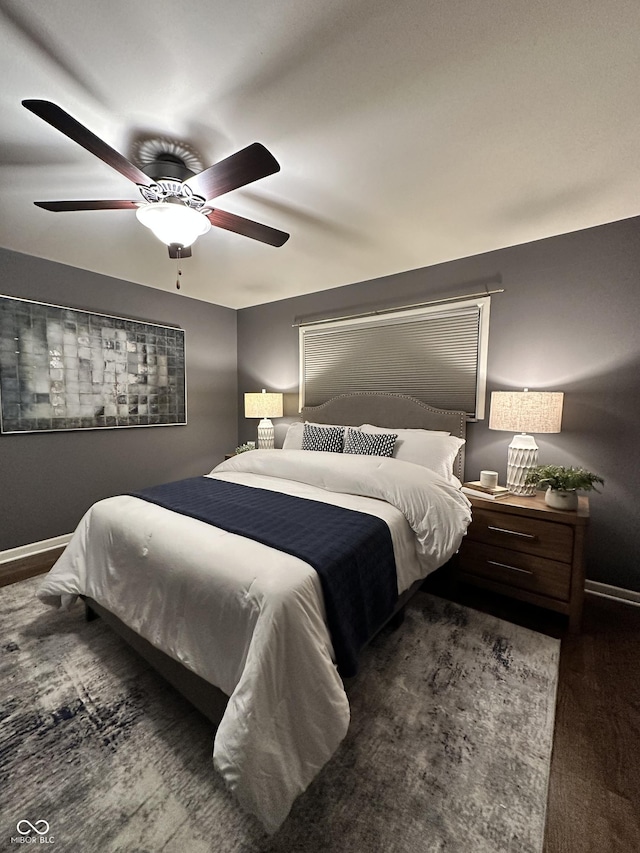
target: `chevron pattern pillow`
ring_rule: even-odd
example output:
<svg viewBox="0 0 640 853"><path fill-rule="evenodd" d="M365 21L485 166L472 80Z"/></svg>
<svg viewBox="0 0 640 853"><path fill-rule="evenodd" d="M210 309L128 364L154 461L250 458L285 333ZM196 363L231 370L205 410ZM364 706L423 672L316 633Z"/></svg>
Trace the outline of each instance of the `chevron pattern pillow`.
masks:
<svg viewBox="0 0 640 853"><path fill-rule="evenodd" d="M340 453L343 451L344 438L344 427L321 427L310 424L305 424L302 439L302 450L333 452Z"/></svg>
<svg viewBox="0 0 640 853"><path fill-rule="evenodd" d="M392 456L395 443L398 437L397 434L390 433L378 434L373 434L365 433L359 430L347 428L346 433L343 452L346 453L364 455L374 455L388 457Z"/></svg>

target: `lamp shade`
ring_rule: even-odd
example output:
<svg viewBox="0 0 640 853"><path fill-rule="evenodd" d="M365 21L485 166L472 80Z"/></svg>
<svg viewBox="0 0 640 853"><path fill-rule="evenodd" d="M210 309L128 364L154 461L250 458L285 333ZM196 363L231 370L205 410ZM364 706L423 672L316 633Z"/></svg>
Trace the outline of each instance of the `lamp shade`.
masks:
<svg viewBox="0 0 640 853"><path fill-rule="evenodd" d="M564 392L539 392L526 390L522 391L492 391L489 424L489 429L510 431L516 433L560 433L561 427Z"/></svg>
<svg viewBox="0 0 640 853"><path fill-rule="evenodd" d="M283 393L268 393L264 390L260 393L244 393L245 415L246 418L270 418L283 416Z"/></svg>

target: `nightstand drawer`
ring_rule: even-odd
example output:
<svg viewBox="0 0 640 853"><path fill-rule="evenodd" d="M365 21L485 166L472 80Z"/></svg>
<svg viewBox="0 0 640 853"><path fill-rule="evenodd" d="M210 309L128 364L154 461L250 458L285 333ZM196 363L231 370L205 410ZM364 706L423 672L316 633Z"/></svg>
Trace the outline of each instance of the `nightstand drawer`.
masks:
<svg viewBox="0 0 640 853"><path fill-rule="evenodd" d="M564 601L569 601L571 577L571 565L533 555L465 540L459 554L459 567L462 572L481 577L507 585Z"/></svg>
<svg viewBox="0 0 640 853"><path fill-rule="evenodd" d="M571 563L573 553L573 528L569 525L495 511L474 506L472 512L473 519L467 533L469 539L495 547L508 549L551 559L555 561Z"/></svg>

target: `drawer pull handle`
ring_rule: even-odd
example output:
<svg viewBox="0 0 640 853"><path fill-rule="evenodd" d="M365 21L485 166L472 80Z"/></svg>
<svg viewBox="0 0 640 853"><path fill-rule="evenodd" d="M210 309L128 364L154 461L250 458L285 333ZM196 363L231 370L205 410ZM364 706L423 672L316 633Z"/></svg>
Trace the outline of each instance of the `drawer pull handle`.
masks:
<svg viewBox="0 0 640 853"><path fill-rule="evenodd" d="M491 526L488 526L488 529L494 532L506 534L522 538L531 539L536 539L536 536L532 534L528 534L517 531Z"/></svg>
<svg viewBox="0 0 640 853"><path fill-rule="evenodd" d="M487 560L488 564L502 568L505 568L517 572L529 575L535 574L531 571L516 567L510 565L495 561L491 560Z"/></svg>

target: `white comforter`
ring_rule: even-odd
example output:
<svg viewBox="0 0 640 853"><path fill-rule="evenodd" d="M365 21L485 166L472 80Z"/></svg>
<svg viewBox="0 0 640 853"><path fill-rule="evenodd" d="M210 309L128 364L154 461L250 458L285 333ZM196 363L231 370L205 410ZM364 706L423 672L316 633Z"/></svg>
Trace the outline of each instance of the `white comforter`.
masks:
<svg viewBox="0 0 640 853"><path fill-rule="evenodd" d="M51 605L69 604L79 594L89 595L157 647L231 696L214 741L214 764L244 807L258 817L269 832L274 832L285 819L295 798L307 787L344 738L349 724L349 707L343 685L335 667L318 574L302 560L128 495L101 500L86 513L65 551L42 584L37 595ZM277 490L366 512L384 519L390 528L396 558L399 593L446 561L457 550L470 519L469 503L456 481L449 482L425 468L392 459L293 450L248 452L220 464L209 476L250 486Z"/></svg>

